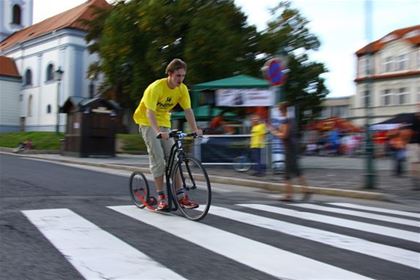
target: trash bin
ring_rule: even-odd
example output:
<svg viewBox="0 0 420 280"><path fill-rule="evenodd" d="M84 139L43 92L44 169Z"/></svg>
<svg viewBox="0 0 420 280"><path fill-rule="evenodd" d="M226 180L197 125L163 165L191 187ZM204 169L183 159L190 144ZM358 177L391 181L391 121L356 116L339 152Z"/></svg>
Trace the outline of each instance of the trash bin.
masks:
<svg viewBox="0 0 420 280"><path fill-rule="evenodd" d="M61 108L61 112L67 114L67 119L65 136L62 154L65 155L82 157L97 156L115 157L115 136L117 131L120 111L120 107L116 102L100 98L87 99L75 97L70 97Z"/></svg>

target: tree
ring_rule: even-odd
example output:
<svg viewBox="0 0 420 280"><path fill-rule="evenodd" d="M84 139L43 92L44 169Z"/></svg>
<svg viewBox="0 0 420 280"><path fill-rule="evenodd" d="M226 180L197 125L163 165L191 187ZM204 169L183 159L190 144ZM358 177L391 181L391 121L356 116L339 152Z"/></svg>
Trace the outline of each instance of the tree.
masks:
<svg viewBox="0 0 420 280"><path fill-rule="evenodd" d="M134 109L137 105L146 86L154 80L163 76L165 65L176 56L188 62L188 73L186 83L191 85L237 74L247 74L255 76L261 76L260 70L265 61L260 55L275 56L280 49L288 53L289 61L289 78L284 88L286 99L293 104L299 103L301 116L299 119L305 121L303 112L311 110L310 118L319 112L321 100L328 92L321 77L326 70L323 64L309 61L306 51L316 51L320 44L316 36L310 33L307 27L307 20L302 17L297 9L292 9L289 2L282 2L272 10L274 18L269 24L267 29L258 33L256 28L247 24L245 16L232 0L133 0L116 2L112 10L90 22L95 28L88 33L87 39L93 43L90 51L97 52L101 58L101 62L92 68L105 74L103 89L113 89L116 99L123 107Z"/></svg>
<svg viewBox="0 0 420 280"><path fill-rule="evenodd" d="M191 84L221 78L235 74L244 73L254 75L259 74L259 63L255 61L258 35L254 26L247 26L246 17L234 4L233 0L183 0L179 1L161 0L134 0L132 1L121 1L115 4L111 12L104 17L100 17L98 23L96 19L90 24L94 26L103 26L99 34L98 27L88 34L87 39L96 42L91 50L96 52L101 56L101 61L94 69L103 72L106 78L103 88L115 88L117 101L125 107L135 108L145 88L150 82L164 75L164 69L168 62L175 57L183 58L188 64L187 84Z"/></svg>
<svg viewBox="0 0 420 280"><path fill-rule="evenodd" d="M190 65L191 73L189 76L190 81L194 83L223 78L234 74L247 73L252 75L259 74L258 66L255 62L255 55L257 50L257 46L256 42L257 34L255 27L246 26L246 16L234 5L233 1L204 1L204 5L198 8L190 24L186 39L185 56Z"/></svg>
<svg viewBox="0 0 420 280"><path fill-rule="evenodd" d="M263 31L261 35L260 48L267 56L272 57L282 55L287 57L289 73L285 84L282 89L283 95L283 99L293 105L297 105L298 109L298 118L300 127L318 115L322 109L321 103L329 92L325 85L324 80L321 75L327 71L324 64L310 61L307 53L318 50L320 43L316 36L310 33L307 27L308 21L300 14L298 10L291 8L290 1L283 1L271 11L275 19L268 23L268 29Z"/></svg>

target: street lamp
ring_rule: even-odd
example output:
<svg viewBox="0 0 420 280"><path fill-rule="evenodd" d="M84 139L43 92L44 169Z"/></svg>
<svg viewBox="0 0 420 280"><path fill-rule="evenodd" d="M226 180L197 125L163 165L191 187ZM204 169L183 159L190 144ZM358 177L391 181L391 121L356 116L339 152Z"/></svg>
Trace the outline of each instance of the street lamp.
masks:
<svg viewBox="0 0 420 280"><path fill-rule="evenodd" d="M60 87L62 78L64 71L63 71L60 66L54 73L55 80L57 81L57 103L56 128L56 134L59 134L60 113Z"/></svg>
<svg viewBox="0 0 420 280"><path fill-rule="evenodd" d="M365 4L366 20L365 24L366 32L366 36L368 41L367 60L367 74L365 96L365 103L366 121L365 125L366 161L365 188L368 189L375 189L375 179L374 156L374 146L372 140L372 136L370 126L370 121L372 114L371 102L373 99L373 92L372 77L374 73L374 66L372 44L372 0L366 0Z"/></svg>
<svg viewBox="0 0 420 280"><path fill-rule="evenodd" d="M88 77L90 81L89 88L89 98L93 98L95 95L95 82L97 79L97 74L95 73L91 73Z"/></svg>

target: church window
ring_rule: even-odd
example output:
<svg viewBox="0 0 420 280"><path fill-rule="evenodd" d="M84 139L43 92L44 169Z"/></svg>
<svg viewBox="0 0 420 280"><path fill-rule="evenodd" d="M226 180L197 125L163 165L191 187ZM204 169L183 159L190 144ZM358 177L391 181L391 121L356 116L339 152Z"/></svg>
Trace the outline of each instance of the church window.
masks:
<svg viewBox="0 0 420 280"><path fill-rule="evenodd" d="M50 81L54 80L54 68L53 64L49 64L47 67L46 77L46 81Z"/></svg>
<svg viewBox="0 0 420 280"><path fill-rule="evenodd" d="M34 96L30 95L28 100L27 115L28 117L32 117L32 111L33 101L33 97Z"/></svg>
<svg viewBox="0 0 420 280"><path fill-rule="evenodd" d="M12 23L14 24L21 25L21 9L19 5L14 5L12 9Z"/></svg>
<svg viewBox="0 0 420 280"><path fill-rule="evenodd" d="M24 85L27 86L33 85L32 84L32 71L29 69L27 69L25 73Z"/></svg>
<svg viewBox="0 0 420 280"><path fill-rule="evenodd" d="M51 106L49 103L47 106L47 111L46 109L48 115L49 114L51 113Z"/></svg>

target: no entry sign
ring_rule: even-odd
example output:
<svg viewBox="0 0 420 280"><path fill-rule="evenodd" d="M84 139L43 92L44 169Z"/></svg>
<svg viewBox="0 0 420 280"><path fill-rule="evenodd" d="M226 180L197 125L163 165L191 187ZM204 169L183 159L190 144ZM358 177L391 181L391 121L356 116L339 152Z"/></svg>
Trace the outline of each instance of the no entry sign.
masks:
<svg viewBox="0 0 420 280"><path fill-rule="evenodd" d="M285 70L286 68L284 64L281 60L277 58L274 58L267 61L264 66L264 72L266 79L270 82L272 86L280 86L284 84L286 79L286 72Z"/></svg>

